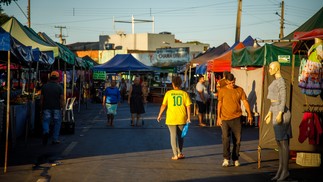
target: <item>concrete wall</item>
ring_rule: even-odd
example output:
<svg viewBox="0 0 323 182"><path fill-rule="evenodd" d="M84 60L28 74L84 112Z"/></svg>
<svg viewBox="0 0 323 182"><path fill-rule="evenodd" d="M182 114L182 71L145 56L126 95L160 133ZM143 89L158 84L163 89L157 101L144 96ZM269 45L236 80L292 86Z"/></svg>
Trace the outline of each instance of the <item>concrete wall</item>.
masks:
<svg viewBox="0 0 323 182"><path fill-rule="evenodd" d="M130 50L151 51L155 51L157 48L170 47L176 48L181 47L188 47L190 48L190 52L203 52L210 46L207 44L197 44L199 45L184 43L176 43L175 40L175 36L172 34L161 34L145 33L131 34L127 34L119 33L121 34L116 34L109 36L107 42L115 45L115 48L121 45L123 50Z"/></svg>

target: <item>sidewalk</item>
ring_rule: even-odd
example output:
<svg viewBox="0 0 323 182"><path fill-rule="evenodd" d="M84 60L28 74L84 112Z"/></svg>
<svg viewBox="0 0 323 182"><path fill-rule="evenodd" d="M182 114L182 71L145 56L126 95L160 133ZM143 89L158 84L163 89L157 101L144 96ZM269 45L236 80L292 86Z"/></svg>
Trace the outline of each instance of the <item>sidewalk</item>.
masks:
<svg viewBox="0 0 323 182"><path fill-rule="evenodd" d="M275 150L269 149L262 150L262 157L261 168L257 169L258 128L250 127L243 127L243 132L240 157L241 167L222 167L222 156L221 129L217 127L198 127L196 116L192 116L192 122L184 146L185 160L170 161L171 153L168 128L164 124L164 118L160 124L156 120L160 104L149 103L144 118L144 125L140 127L130 127L130 119L129 106L125 103L121 104L113 127L107 127L104 113L100 104L89 103L88 108L82 105L80 112L75 109L76 130L74 135L61 135L62 144L42 146L40 138L30 137L26 143L22 140L18 142L14 150L9 151L8 169L7 173L3 175L3 161L1 160L0 181L37 181L41 180L48 181L231 181L251 181L258 182L269 181L278 167L278 154ZM308 168L297 165L294 160L290 160L290 176L289 181L322 181L323 177L321 174L322 168Z"/></svg>

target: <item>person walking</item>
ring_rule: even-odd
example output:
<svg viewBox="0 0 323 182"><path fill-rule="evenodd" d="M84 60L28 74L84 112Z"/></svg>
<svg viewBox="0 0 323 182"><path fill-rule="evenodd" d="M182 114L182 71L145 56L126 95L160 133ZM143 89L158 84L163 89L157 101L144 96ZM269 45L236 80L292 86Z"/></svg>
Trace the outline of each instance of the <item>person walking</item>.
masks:
<svg viewBox="0 0 323 182"><path fill-rule="evenodd" d="M218 115L217 121L217 125L221 127L222 132L223 154L224 160L222 166L225 167L229 166L230 158L232 158L233 162L236 167L240 165L239 161L239 157L241 137L241 117L242 113L241 106L241 100L245 107L248 114L247 120L251 126L253 120L250 109L245 92L241 87L235 85L235 78L233 74L229 73L227 76L227 85L219 90L218 99L217 115ZM232 133L232 141L233 145L232 152L230 152L230 141L231 131Z"/></svg>
<svg viewBox="0 0 323 182"><path fill-rule="evenodd" d="M146 103L146 97L143 96L144 92L142 87L140 84L140 77L136 77L134 80L134 84L130 87L129 92L128 98L128 102L130 106L131 118L131 126L135 126L134 122L136 117L136 126L140 126L139 122L141 117L141 114L145 114L144 103Z"/></svg>
<svg viewBox="0 0 323 182"><path fill-rule="evenodd" d="M59 135L61 126L62 118L62 111L65 105L64 101L63 90L62 86L58 84L59 77L59 73L56 71L52 71L50 75L50 78L49 82L44 85L43 86L41 90L41 106L43 113L43 124L42 122L43 130L43 139L42 143L45 145L48 143L50 126L50 122L53 120L54 124L52 142L52 144L58 144L60 143L59 139Z"/></svg>
<svg viewBox="0 0 323 182"><path fill-rule="evenodd" d="M279 153L279 165L278 170L276 174L271 180L284 181L289 175L288 165L289 163L289 141L292 136L291 121L291 114L289 110L286 105L286 85L284 79L281 74L280 69L280 63L276 61L269 64L269 74L275 77L275 80L269 85L267 98L270 99L271 103L270 109L265 117L266 124L272 122L274 130L276 142L278 147Z"/></svg>
<svg viewBox="0 0 323 182"><path fill-rule="evenodd" d="M120 83L119 88L121 96L121 103L123 103L126 97L127 91L127 85L124 78L122 78Z"/></svg>
<svg viewBox="0 0 323 182"><path fill-rule="evenodd" d="M198 78L198 82L196 85L196 103L198 106L198 120L199 126L203 127L206 126L203 121L204 119L204 115L205 115L207 110L207 106L209 95L206 87L204 84L205 80L203 75L200 75Z"/></svg>
<svg viewBox="0 0 323 182"><path fill-rule="evenodd" d="M157 119L159 123L163 113L167 106L166 119L166 125L168 126L170 133L170 138L173 155L171 159L176 160L185 158L182 152L183 149L184 139L181 137L184 125L190 121L191 105L192 103L188 94L188 93L180 89L182 82L181 78L179 76L175 76L172 80L172 84L173 90L166 91Z"/></svg>
<svg viewBox="0 0 323 182"><path fill-rule="evenodd" d="M118 104L120 101L121 97L119 89L116 86L116 81L114 80L112 80L110 86L106 88L104 92L102 106L106 109L107 119L107 126L113 126L113 124L114 118L117 113L117 110Z"/></svg>

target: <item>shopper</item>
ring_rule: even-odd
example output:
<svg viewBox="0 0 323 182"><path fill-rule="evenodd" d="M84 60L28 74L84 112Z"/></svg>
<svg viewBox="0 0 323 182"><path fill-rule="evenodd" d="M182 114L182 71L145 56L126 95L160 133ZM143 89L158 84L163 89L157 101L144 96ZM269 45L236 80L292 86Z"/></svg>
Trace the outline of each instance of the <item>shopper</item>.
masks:
<svg viewBox="0 0 323 182"><path fill-rule="evenodd" d="M62 111L65 105L64 102L63 90L62 86L58 84L59 77L59 73L56 71L52 71L50 75L50 79L49 82L44 85L43 86L41 90L41 106L43 113L43 144L46 145L48 141L49 137L49 129L50 123L53 119L54 124L52 142L52 144L58 144L60 143L59 139L59 135L61 126L62 118Z"/></svg>
<svg viewBox="0 0 323 182"><path fill-rule="evenodd" d="M182 152L184 140L181 136L184 125L188 122L190 122L190 117L191 107L190 109L192 103L188 94L188 93L180 89L182 82L181 78L179 76L175 76L172 80L172 84L173 90L167 91L164 97L157 120L160 122L163 113L167 106L166 119L166 124L169 128L170 134L171 145L173 153L173 157L170 159L175 160L182 159L185 157Z"/></svg>
<svg viewBox="0 0 323 182"><path fill-rule="evenodd" d="M203 126L202 127L206 126L203 121L204 119L204 115L205 115L207 110L207 106L209 95L206 87L204 84L205 80L203 75L200 75L198 78L198 82L196 85L196 103L198 106L198 120L199 126Z"/></svg>
<svg viewBox="0 0 323 182"><path fill-rule="evenodd" d="M286 105L286 85L284 79L281 74L280 69L280 63L276 61L269 64L269 74L275 77L275 80L269 85L267 98L271 100L271 106L268 113L265 117L264 121L265 120L268 125L271 121L272 122L274 130L276 142L277 142L279 153L279 166L278 170L276 174L271 180L284 181L289 175L289 167L288 169L289 161L289 140L292 136L291 123L291 114Z"/></svg>
<svg viewBox="0 0 323 182"><path fill-rule="evenodd" d="M116 81L114 80L112 80L110 86L106 88L104 92L102 106L106 109L107 119L107 126L113 126L113 124L114 118L117 113L118 102L119 103L121 99L120 91L116 86Z"/></svg>
<svg viewBox="0 0 323 182"><path fill-rule="evenodd" d="M119 88L121 96L121 103L124 103L122 102L126 99L127 89L127 85L124 78L122 78L120 84L119 83Z"/></svg>
<svg viewBox="0 0 323 182"><path fill-rule="evenodd" d="M218 112L217 125L221 126L222 132L223 154L224 160L222 166L225 167L229 166L230 157L232 159L236 167L240 165L239 161L239 157L241 137L241 118L242 114L241 105L241 100L245 107L248 114L248 121L251 126L252 122L252 117L246 95L244 91L241 87L235 85L235 78L233 74L229 73L226 79L227 85L219 90L218 99ZM232 152L230 152L230 145L231 131L232 133L232 141L233 145Z"/></svg>
<svg viewBox="0 0 323 182"><path fill-rule="evenodd" d="M145 102L146 104L146 96L145 98L143 94L144 92L142 87L140 84L140 77L136 77L134 80L134 84L130 87L128 98L128 102L130 106L131 118L131 126L135 126L135 118L136 120L136 126L140 126L139 121L140 123L141 115L145 113L144 104Z"/></svg>

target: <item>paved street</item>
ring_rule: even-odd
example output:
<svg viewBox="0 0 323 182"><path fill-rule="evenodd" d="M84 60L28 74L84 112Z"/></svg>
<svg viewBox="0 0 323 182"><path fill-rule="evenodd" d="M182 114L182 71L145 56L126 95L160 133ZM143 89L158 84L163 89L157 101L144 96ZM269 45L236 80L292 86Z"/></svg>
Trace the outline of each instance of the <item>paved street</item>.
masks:
<svg viewBox="0 0 323 182"><path fill-rule="evenodd" d="M269 181L272 176L277 169L278 161L278 153L273 149L263 149L261 168L257 169L258 128L243 126L243 134L240 161L241 167L222 167L222 155L221 132L220 127L198 127L196 116L193 116L192 123L184 143L185 160L171 161L172 154L169 139L169 132L163 121L159 124L156 120L160 104L148 103L147 112L144 116L144 125L139 127L130 127L130 119L129 106L125 103L121 104L113 127L106 126L105 115L100 104L88 103L87 109L83 103L79 111L75 108L76 130L74 135L61 135L62 144L42 146L40 137L32 137L19 139L15 147L10 150L7 173L3 174L3 146L1 149L1 160L0 182L7 181L13 182L18 181L38 182L45 181L80 181L84 182L91 181L228 181L232 182L239 181L257 182ZM297 165L294 160L290 160L291 175L288 181L322 181L321 168L307 168Z"/></svg>

